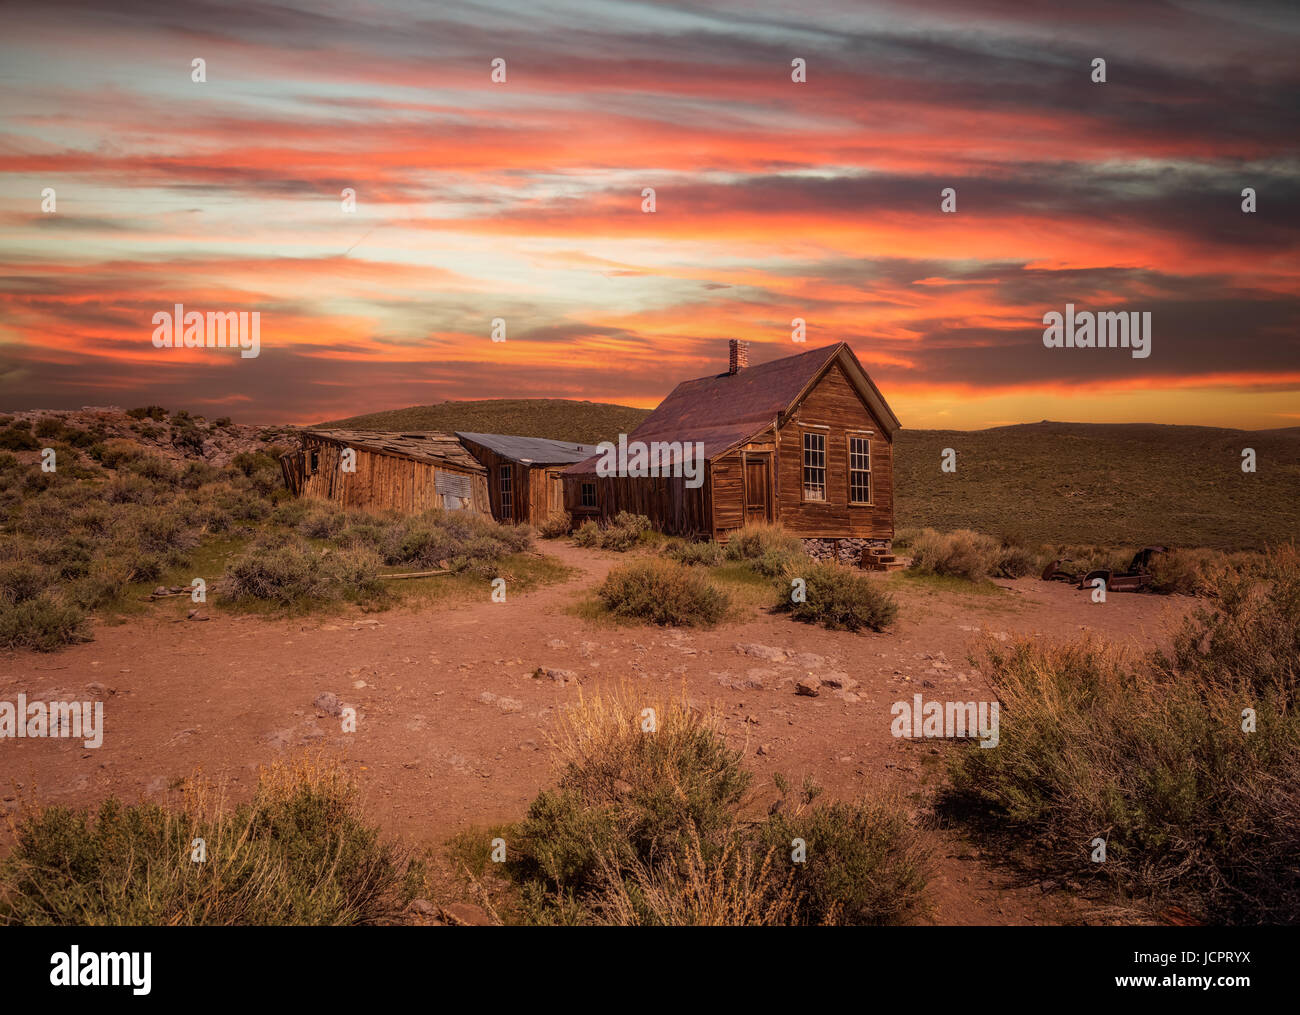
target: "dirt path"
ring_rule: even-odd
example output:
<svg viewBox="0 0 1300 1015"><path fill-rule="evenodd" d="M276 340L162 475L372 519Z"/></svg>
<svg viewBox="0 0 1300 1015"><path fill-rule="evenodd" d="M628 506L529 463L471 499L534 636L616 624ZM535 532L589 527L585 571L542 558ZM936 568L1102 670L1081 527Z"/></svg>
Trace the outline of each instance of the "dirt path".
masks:
<svg viewBox="0 0 1300 1015"><path fill-rule="evenodd" d="M979 637L1027 633L1062 638L1089 629L1137 647L1162 639L1169 623L1190 608L1187 599L1115 594L1107 604L1091 604L1086 593L1034 580L1006 582L1011 591L976 595L902 582L898 627L884 635L828 632L754 609L744 620L707 632L607 626L580 619L569 609L623 557L549 542L544 549L576 570L565 582L492 604L486 582L481 600L370 615L355 612L328 619L276 620L215 614L211 623L180 622L185 604L161 603L156 616L119 626L97 626L95 641L50 656L15 652L0 656L0 701L104 698L106 731L103 746L92 751L66 739L0 742L0 797L8 810L33 789L45 803L90 804L111 793L130 798L157 793L195 769L229 778L234 794L251 789L257 766L284 752L315 746L344 756L364 787L367 811L387 829L422 843L439 842L460 829L517 819L552 775L546 741L557 709L576 699L580 686L532 676L538 667L575 671L587 693L622 682L652 701L686 693L694 703L716 706L764 791L776 773L814 776L830 795L850 798L867 789L916 793L939 778L939 748L890 736L890 704L921 692L926 698L978 700L989 692L966 656ZM938 923L1060 922L1076 912L1070 898L1011 883L956 835L936 834L940 864L931 894ZM808 672L844 674L851 689L807 697L794 694L794 681ZM358 732L342 734L338 720L312 704L325 691L358 710Z"/></svg>

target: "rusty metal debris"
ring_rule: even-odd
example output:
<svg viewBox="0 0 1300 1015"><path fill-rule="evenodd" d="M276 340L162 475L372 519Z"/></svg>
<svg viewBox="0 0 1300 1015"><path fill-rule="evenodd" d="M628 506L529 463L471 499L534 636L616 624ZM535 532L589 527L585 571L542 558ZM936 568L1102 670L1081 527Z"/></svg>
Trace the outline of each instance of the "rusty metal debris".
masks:
<svg viewBox="0 0 1300 1015"><path fill-rule="evenodd" d="M1136 553L1126 570L1119 571L1103 568L1090 570L1082 574L1068 570L1064 565L1073 563L1067 559L1057 559L1052 561L1041 575L1042 580L1062 581L1082 589L1095 587L1096 580L1101 579L1108 591L1125 592L1135 592L1148 588L1152 582L1151 561L1156 554L1169 552L1165 546L1145 546Z"/></svg>

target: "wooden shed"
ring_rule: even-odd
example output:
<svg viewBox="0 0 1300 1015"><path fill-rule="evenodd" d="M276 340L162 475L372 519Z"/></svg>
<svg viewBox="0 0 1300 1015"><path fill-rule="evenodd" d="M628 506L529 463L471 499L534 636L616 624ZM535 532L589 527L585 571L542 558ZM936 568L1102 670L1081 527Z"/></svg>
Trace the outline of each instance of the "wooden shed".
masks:
<svg viewBox="0 0 1300 1015"><path fill-rule="evenodd" d="M302 449L282 455L280 461L287 487L296 495L324 498L348 508L371 510L391 509L412 514L432 508L469 511L485 515L491 515L486 468L471 455L454 435L437 432L396 433L362 430L309 430L301 432Z"/></svg>
<svg viewBox="0 0 1300 1015"><path fill-rule="evenodd" d="M498 522L540 524L550 518L565 513L562 475L564 467L589 457L595 450L595 446L545 439L509 435L457 432L457 436L468 450L488 471L488 486L492 515Z"/></svg>
<svg viewBox="0 0 1300 1015"><path fill-rule="evenodd" d="M568 468L564 475L565 505L577 521L585 517L606 520L622 510L647 515L658 529L671 534L712 537L721 541L748 522L772 522L807 540L830 542L841 560L840 543L847 542L853 560L870 548L888 548L894 535L893 438L901 424L846 342L814 349L753 367L747 366L747 343L733 341L727 373L681 382L628 438L626 443L687 448L702 444L702 483L693 489L682 476L599 475L597 455Z"/></svg>

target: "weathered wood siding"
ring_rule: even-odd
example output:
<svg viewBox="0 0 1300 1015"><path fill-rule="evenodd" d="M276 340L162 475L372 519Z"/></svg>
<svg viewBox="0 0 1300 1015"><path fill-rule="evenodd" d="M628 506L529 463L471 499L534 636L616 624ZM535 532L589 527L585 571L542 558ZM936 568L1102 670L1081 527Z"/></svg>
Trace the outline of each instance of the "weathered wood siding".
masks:
<svg viewBox="0 0 1300 1015"><path fill-rule="evenodd" d="M672 535L694 536L711 533L711 516L707 494L709 479L707 469L704 484L696 488L688 488L684 477L599 477L594 474L563 477L564 505L577 524L588 518L608 523L621 511L645 515L656 529ZM596 483L597 507L593 509L581 507L581 485L583 481Z"/></svg>
<svg viewBox="0 0 1300 1015"><path fill-rule="evenodd" d="M404 457L355 449L356 472L344 472L339 466L345 445L305 434L303 451L287 457L293 460L290 465L283 465L288 483L292 476L298 483L296 493L326 499L352 509L377 510L390 509L412 514L432 508L445 508L444 497L437 492L437 476L442 472L468 479L470 497L458 508L490 516L491 509L485 476L446 466L438 466ZM318 457L314 471L309 465L314 451Z"/></svg>
<svg viewBox="0 0 1300 1015"><path fill-rule="evenodd" d="M778 433L776 463L777 519L786 530L801 537L846 537L893 538L893 486L892 443L836 363L783 421ZM873 430L870 439L872 504L868 506L849 505L848 438L852 431ZM824 502L803 500L803 435L806 430L826 434L826 498Z"/></svg>

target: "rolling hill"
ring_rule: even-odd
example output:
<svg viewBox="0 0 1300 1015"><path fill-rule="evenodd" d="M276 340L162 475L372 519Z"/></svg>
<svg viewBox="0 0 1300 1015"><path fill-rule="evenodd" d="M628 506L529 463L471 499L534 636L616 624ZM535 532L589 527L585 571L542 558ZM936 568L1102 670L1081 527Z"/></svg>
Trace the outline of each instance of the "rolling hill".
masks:
<svg viewBox="0 0 1300 1015"><path fill-rule="evenodd" d="M497 400L455 401L373 413L317 424L321 427L399 431L438 430L509 434L584 443L596 443L632 431L650 411L615 404L559 399L501 399Z"/></svg>
<svg viewBox="0 0 1300 1015"><path fill-rule="evenodd" d="M969 528L1028 541L1131 545L1154 543L1234 549L1258 548L1297 538L1300 495L1300 428L1253 431L1153 424L1100 424L1043 422L972 431L900 430L895 441L897 527ZM611 404L557 399L520 399L450 402L359 416L320 425L393 430L465 430L516 434L592 443L632 431L649 411ZM1255 449L1258 469L1251 475L1241 470L1243 448ZM939 466L946 447L957 452L957 472L944 473Z"/></svg>

